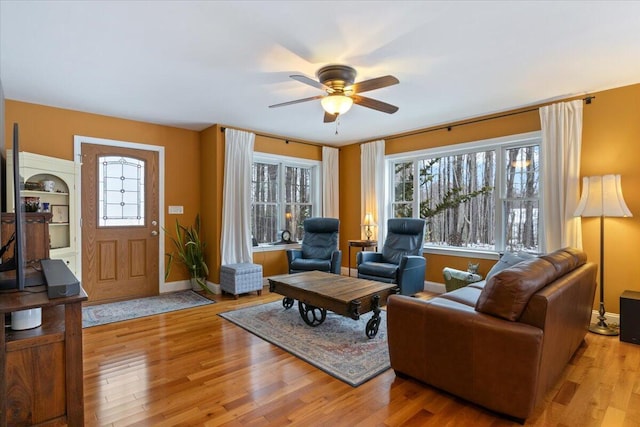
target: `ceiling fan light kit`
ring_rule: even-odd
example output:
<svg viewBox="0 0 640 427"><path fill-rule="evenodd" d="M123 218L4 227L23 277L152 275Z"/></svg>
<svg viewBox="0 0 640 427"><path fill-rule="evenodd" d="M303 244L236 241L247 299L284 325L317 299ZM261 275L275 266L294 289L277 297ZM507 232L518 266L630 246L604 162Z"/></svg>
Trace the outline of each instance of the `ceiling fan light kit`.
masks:
<svg viewBox="0 0 640 427"><path fill-rule="evenodd" d="M353 104L353 99L347 96L338 94L331 94L321 99L321 104L324 110L328 113L332 115L341 115L345 113L350 109Z"/></svg>
<svg viewBox="0 0 640 427"><path fill-rule="evenodd" d="M355 83L356 70L350 66L342 65L328 65L319 69L316 74L319 82L303 75L290 75L292 79L308 85L325 91L327 95L321 95L272 105L268 108L280 107L313 100L320 99L322 108L325 112L324 117L324 123L334 122L338 116L347 112L354 103L364 107L390 114L397 112L398 107L378 100L357 95L360 93L381 88L400 83L396 77L389 75Z"/></svg>

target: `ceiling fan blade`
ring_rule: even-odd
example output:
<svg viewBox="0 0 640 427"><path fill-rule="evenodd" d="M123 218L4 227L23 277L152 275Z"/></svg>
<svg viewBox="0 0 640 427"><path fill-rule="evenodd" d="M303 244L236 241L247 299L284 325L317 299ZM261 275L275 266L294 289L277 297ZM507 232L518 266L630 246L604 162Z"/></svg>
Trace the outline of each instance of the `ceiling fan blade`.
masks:
<svg viewBox="0 0 640 427"><path fill-rule="evenodd" d="M328 123L335 122L336 118L337 120L337 115L334 115L329 113L325 111L324 116L324 123Z"/></svg>
<svg viewBox="0 0 640 427"><path fill-rule="evenodd" d="M304 102L320 99L324 97L324 95L317 95L317 96L291 101L286 102L272 105L269 106L269 108L273 108L285 106Z"/></svg>
<svg viewBox="0 0 640 427"><path fill-rule="evenodd" d="M400 109L396 106L374 99L356 95L353 95L352 98L355 104L390 114L394 113Z"/></svg>
<svg viewBox="0 0 640 427"><path fill-rule="evenodd" d="M306 84L319 89L328 91L332 91L332 89L325 85L317 81L303 75L290 75L290 79L291 78L302 83Z"/></svg>
<svg viewBox="0 0 640 427"><path fill-rule="evenodd" d="M373 90L382 88L400 83L396 77L389 75L380 77L360 82L354 84L351 88L355 93L360 93Z"/></svg>

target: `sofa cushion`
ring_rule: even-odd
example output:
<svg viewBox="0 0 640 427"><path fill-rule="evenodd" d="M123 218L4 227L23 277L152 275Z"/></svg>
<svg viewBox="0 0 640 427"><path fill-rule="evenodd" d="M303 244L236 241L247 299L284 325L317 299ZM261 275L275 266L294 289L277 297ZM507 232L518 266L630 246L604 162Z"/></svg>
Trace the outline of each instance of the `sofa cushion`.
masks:
<svg viewBox="0 0 640 427"><path fill-rule="evenodd" d="M560 277L572 270L586 263L586 254L578 249L570 248L564 248L540 257L552 263L557 272L556 277Z"/></svg>
<svg viewBox="0 0 640 427"><path fill-rule="evenodd" d="M481 292L475 307L477 311L512 321L517 321L522 313L532 295L552 281L556 277L557 272L552 263L542 258L537 257L516 264L499 272L486 281L485 287Z"/></svg>
<svg viewBox="0 0 640 427"><path fill-rule="evenodd" d="M535 255L526 252L520 251L518 252L508 252L504 253L496 263L488 272L485 280L489 281L488 280L494 275L505 269L517 264L525 260L535 258Z"/></svg>

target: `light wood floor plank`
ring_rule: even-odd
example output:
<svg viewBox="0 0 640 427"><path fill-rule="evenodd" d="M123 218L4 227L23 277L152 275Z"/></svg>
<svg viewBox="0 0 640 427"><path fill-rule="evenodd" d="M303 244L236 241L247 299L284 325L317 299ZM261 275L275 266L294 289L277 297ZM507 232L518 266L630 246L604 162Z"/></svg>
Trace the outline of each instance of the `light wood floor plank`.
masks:
<svg viewBox="0 0 640 427"><path fill-rule="evenodd" d="M83 329L85 419L87 426L271 426L292 425L315 426L518 426L513 421L413 380L397 378L391 369L355 389L280 349L258 338L218 316L222 312L261 303L280 300L280 296L271 294L265 289L262 296L246 295L236 300L229 296L215 296L216 304L123 322ZM621 342L616 338L588 334L585 341L563 373L562 377L527 421L525 425L551 427L640 425L640 346Z"/></svg>

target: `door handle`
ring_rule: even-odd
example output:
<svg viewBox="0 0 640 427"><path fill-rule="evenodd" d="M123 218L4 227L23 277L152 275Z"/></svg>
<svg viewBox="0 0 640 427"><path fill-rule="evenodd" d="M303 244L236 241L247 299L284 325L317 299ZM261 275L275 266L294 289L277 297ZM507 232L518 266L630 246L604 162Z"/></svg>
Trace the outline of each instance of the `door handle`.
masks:
<svg viewBox="0 0 640 427"><path fill-rule="evenodd" d="M158 234L159 233L155 230L152 230L151 233L152 236L157 236Z"/></svg>

